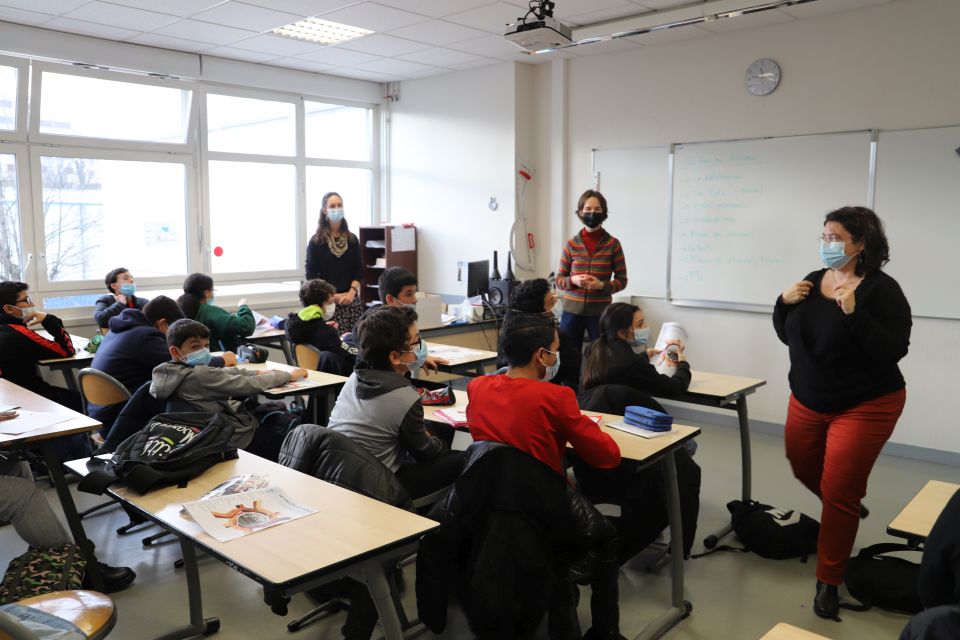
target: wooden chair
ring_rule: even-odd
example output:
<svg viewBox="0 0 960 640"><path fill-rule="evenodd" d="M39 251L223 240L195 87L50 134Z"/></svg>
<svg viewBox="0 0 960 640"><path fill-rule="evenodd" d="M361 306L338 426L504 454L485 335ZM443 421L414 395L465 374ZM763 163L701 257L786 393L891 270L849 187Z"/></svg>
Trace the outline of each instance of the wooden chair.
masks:
<svg viewBox="0 0 960 640"><path fill-rule="evenodd" d="M306 344L295 344L295 359L298 366L304 369L318 371L320 356L320 351L312 345Z"/></svg>
<svg viewBox="0 0 960 640"><path fill-rule="evenodd" d="M812 633L785 623L779 623L760 639L763 640L829 640L826 637Z"/></svg>
<svg viewBox="0 0 960 640"><path fill-rule="evenodd" d="M132 395L121 383L111 376L101 371L89 367L81 369L78 376L84 414L88 415L88 404L93 404L103 406L108 406L126 403ZM79 513L81 519L116 503L110 501L98 505Z"/></svg>
<svg viewBox="0 0 960 640"><path fill-rule="evenodd" d="M107 637L116 624L116 611L112 598L99 592L83 590L54 592L21 600L14 604L39 611L72 624L89 640L100 640ZM18 622L14 615L8 614L0 621L0 638L5 633L15 640L34 640L36 635Z"/></svg>

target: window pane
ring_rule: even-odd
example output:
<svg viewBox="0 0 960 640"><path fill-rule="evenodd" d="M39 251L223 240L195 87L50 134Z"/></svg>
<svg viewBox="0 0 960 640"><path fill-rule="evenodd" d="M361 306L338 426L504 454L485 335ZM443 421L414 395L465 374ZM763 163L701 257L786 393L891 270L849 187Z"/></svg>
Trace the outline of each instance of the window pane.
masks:
<svg viewBox="0 0 960 640"><path fill-rule="evenodd" d="M212 266L214 273L272 271L298 269L296 219L296 171L294 165L211 161L209 168Z"/></svg>
<svg viewBox="0 0 960 640"><path fill-rule="evenodd" d="M184 164L59 157L41 157L45 243L45 261L48 281L99 280L111 269L123 265L139 278L186 274L186 168Z"/></svg>
<svg viewBox="0 0 960 640"><path fill-rule="evenodd" d="M311 157L346 160L367 161L371 160L372 109L313 102L305 102L306 156Z"/></svg>
<svg viewBox="0 0 960 640"><path fill-rule="evenodd" d="M359 226L366 226L372 223L371 192L372 171L365 169L306 166L307 233L312 236L318 224L323 194L334 191L341 195L344 203L345 218L352 231L356 234Z"/></svg>
<svg viewBox="0 0 960 640"><path fill-rule="evenodd" d="M0 154L0 280L21 280L21 253L17 177L15 156L11 154Z"/></svg>
<svg viewBox="0 0 960 640"><path fill-rule="evenodd" d="M0 66L0 130L16 130L17 93L18 75L18 69L14 67Z"/></svg>
<svg viewBox="0 0 960 640"><path fill-rule="evenodd" d="M292 156L296 153L295 138L295 105L291 103L210 94L207 98L208 148L212 151Z"/></svg>
<svg viewBox="0 0 960 640"><path fill-rule="evenodd" d="M174 88L44 72L42 78L40 114L40 132L48 134L169 143L185 143L187 139L191 92Z"/></svg>

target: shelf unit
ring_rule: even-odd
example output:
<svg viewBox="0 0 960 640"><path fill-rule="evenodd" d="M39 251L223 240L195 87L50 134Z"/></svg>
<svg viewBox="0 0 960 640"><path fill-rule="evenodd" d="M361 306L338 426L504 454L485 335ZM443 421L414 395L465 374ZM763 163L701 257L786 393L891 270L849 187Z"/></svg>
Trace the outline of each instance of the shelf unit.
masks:
<svg viewBox="0 0 960 640"><path fill-rule="evenodd" d="M384 269L391 267L402 267L416 273L417 267L417 257L416 242L414 238L414 249L407 251L394 251L391 230L395 225L359 227L359 236L363 261L363 270L361 292L362 299L366 306L374 306L380 302L378 283L379 278ZM382 263L377 263L378 258Z"/></svg>

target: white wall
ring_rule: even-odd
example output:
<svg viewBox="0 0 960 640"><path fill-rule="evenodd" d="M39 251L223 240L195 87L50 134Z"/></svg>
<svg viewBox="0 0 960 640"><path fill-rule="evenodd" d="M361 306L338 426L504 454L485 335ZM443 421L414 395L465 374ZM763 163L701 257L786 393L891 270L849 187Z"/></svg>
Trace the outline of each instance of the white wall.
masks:
<svg viewBox="0 0 960 640"><path fill-rule="evenodd" d="M514 217L515 103L515 64L507 63L479 69L402 82L399 101L391 105L390 180L390 220L395 223L414 222L418 227L418 275L420 288L431 293L463 295L466 291L466 271L461 282L457 282L457 265L459 261L490 259L495 248L501 252L501 273L505 268L508 233ZM487 206L491 196L497 199L500 208L493 212Z"/></svg>
<svg viewBox="0 0 960 640"><path fill-rule="evenodd" d="M678 142L811 133L870 128L908 128L960 124L960 84L956 69L960 48L955 29L960 23L960 3L955 0L903 0L870 8L619 53L569 60L568 200L590 184L591 149L649 146ZM750 400L751 417L782 423L785 415L788 364L786 348L776 340L768 315L675 307L663 300L642 300L648 317L656 321L681 321L691 331L690 358L696 368L767 378L768 384ZM960 419L954 402L960 322L917 318L915 322L910 353L901 364L908 387L907 407L892 440L900 443L960 453ZM763 99L750 96L743 88L744 72L751 61L763 57L776 58L783 70L783 81L775 93ZM811 238L817 232L823 211L810 211ZM626 252L640 250L640 238L621 238ZM897 238L891 238L894 260L910 259L896 252ZM564 216L565 235L573 232L572 220ZM956 295L952 274L945 295ZM817 256L811 243L811 269L817 267ZM955 271L948 256L944 256L945 269ZM937 274L931 274L931 286L936 286Z"/></svg>

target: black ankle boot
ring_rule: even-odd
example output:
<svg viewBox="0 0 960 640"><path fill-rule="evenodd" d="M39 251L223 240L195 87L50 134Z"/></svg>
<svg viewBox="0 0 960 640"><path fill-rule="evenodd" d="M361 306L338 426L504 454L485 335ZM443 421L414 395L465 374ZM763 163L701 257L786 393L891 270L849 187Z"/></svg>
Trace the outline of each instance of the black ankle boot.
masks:
<svg viewBox="0 0 960 640"><path fill-rule="evenodd" d="M865 519L869 516L870 512L868 508L863 504L861 503L859 507L859 516L861 520Z"/></svg>
<svg viewBox="0 0 960 640"><path fill-rule="evenodd" d="M817 580L816 592L814 600L814 611L820 618L833 619L837 618L839 612L838 589L836 585L830 585Z"/></svg>

